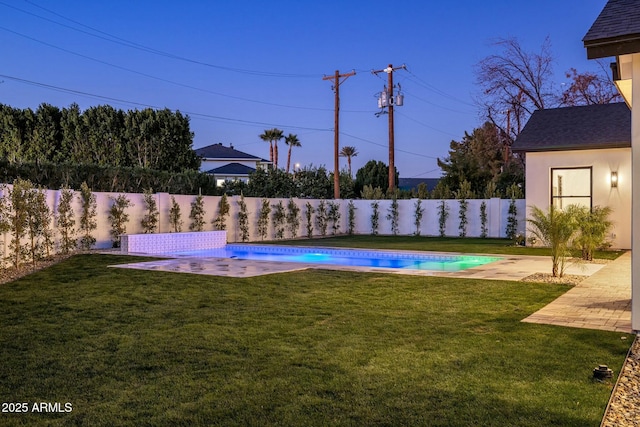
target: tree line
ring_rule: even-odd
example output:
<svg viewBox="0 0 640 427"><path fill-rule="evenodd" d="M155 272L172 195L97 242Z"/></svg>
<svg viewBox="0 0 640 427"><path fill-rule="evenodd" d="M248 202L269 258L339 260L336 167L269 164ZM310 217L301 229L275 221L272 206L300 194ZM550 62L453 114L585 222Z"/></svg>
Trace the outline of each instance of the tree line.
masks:
<svg viewBox="0 0 640 427"><path fill-rule="evenodd" d="M82 111L75 102L66 109L43 103L34 112L31 108L22 109L0 104L0 158L6 159L11 164L31 163L77 164L124 167L133 167L178 172L199 169L200 161L192 148L194 134L190 129L190 117L177 111L148 109L123 111L107 105L94 106Z"/></svg>

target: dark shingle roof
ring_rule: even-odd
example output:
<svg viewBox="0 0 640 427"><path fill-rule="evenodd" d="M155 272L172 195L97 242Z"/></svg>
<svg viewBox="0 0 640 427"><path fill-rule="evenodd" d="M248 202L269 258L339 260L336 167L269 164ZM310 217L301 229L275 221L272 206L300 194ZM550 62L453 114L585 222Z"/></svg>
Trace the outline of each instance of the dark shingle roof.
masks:
<svg viewBox="0 0 640 427"><path fill-rule="evenodd" d="M592 59L601 58L625 54L640 52L640 2L635 0L609 0L583 39L584 46L587 50L587 58Z"/></svg>
<svg viewBox="0 0 640 427"><path fill-rule="evenodd" d="M248 175L256 171L256 169L243 165L239 163L229 163L229 164L216 168L210 170L205 173L217 175Z"/></svg>
<svg viewBox="0 0 640 427"><path fill-rule="evenodd" d="M197 156L207 159L243 159L250 160L261 161L264 159L237 150L232 147L228 147L224 146L220 143L196 149L195 152Z"/></svg>
<svg viewBox="0 0 640 427"><path fill-rule="evenodd" d="M535 111L517 138L512 147L513 151L525 152L596 149L631 147L631 112L625 103L612 103L595 105L559 108Z"/></svg>

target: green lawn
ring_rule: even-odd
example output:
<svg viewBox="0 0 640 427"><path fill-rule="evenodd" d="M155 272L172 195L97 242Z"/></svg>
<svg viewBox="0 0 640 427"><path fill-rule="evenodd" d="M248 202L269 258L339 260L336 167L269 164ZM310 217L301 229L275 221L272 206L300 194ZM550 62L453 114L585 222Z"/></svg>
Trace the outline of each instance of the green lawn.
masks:
<svg viewBox="0 0 640 427"><path fill-rule="evenodd" d="M516 246L508 239L486 238L464 238L412 236L391 236L355 235L353 236L341 236L321 238L273 241L263 243L308 246L326 246L364 248L395 249L449 252L519 255L550 256L549 248ZM615 259L625 251L615 251L596 251L594 257L604 259ZM575 256L580 256L579 251L576 251Z"/></svg>
<svg viewBox="0 0 640 427"><path fill-rule="evenodd" d="M71 413L0 414L0 425L45 426L154 426L235 425L239 426L418 425L447 426L598 426L614 383L594 382L591 371L599 364L606 364L618 373L633 337L625 334L521 323L522 319L569 289L564 286L523 283L329 271L306 271L242 279L106 268L112 264L133 259L114 255L78 255L50 268L0 287L0 394L3 402L71 402Z"/></svg>

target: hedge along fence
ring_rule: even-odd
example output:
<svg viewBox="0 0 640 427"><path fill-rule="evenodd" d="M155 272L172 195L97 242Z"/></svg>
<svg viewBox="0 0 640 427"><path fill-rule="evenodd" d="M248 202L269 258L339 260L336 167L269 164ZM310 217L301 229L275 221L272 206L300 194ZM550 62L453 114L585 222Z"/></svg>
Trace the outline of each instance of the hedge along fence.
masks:
<svg viewBox="0 0 640 427"><path fill-rule="evenodd" d="M353 205L353 234L372 234L373 200L268 199L269 211L264 238L259 234L258 225L263 203L263 198L245 198L248 232L248 241L274 240L281 236L285 238L293 238L294 231L290 225L296 222L289 206L291 200L299 208L295 237L306 238L310 229L312 237L320 237L324 227L326 236L348 233L349 227L349 205ZM460 202L456 200L420 200L420 207L423 211L419 230L416 230L416 205L418 199L396 200L396 209L392 208L394 200L377 200L378 218L377 235L410 235L435 236L440 235L440 212L443 201L448 214L443 228L445 236L461 236ZM125 228L127 234L144 233L143 220L148 213L143 193L119 193L93 192L96 199L96 217L97 227L92 233L96 240L95 248L112 248L111 224L109 213L117 197L123 195L132 205L125 210L128 217ZM467 199L465 235L470 238L483 236L481 205L485 203L486 220L484 225L486 237L507 237L511 199ZM180 208L180 218L182 222L182 231L189 231L191 206L198 196L188 195L171 195L167 193L154 193L153 197L156 202L158 213L156 232L162 233L174 231L170 216L173 198ZM225 222L228 242L241 242L243 235L239 219L241 196L227 197L229 212ZM216 230L214 223L218 215L221 196L203 196L204 220L204 231ZM60 246L57 215L62 190L43 190L49 207L56 216L52 224L57 250ZM517 228L517 234L523 234L526 226L524 200L515 200ZM71 205L75 215L77 235L81 211L80 192L75 192ZM9 255L10 233L4 233L0 246L5 258ZM307 218L308 204L312 207L312 225L308 224ZM331 221L330 214L333 205L338 221ZM280 223L275 220L279 210ZM281 202L284 212L277 209Z"/></svg>

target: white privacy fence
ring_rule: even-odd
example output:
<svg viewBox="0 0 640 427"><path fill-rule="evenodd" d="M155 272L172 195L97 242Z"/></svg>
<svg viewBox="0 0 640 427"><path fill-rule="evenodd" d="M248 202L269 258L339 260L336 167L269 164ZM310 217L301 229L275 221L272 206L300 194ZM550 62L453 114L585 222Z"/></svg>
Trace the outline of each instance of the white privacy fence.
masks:
<svg viewBox="0 0 640 427"><path fill-rule="evenodd" d="M468 199L466 237L478 237L482 234L481 203L486 203L486 223L487 237L506 237L510 200L493 198L484 200ZM115 197L123 193L94 192L97 204L97 229L92 233L97 241L95 248L108 248L112 246L110 232L109 210ZM421 206L424 210L419 230L420 236L439 236L439 206L442 200L421 200ZM141 221L147 212L143 194L127 193L126 197L134 204L125 211L129 216L126 228L126 234L143 233ZM398 200L398 235L416 234L415 215L417 199ZM354 234L372 234L372 200L353 200L354 212ZM321 233L316 223L317 212L322 200L292 199L300 210L297 237L304 239L307 235L306 214L308 202L316 211L312 216L313 236L318 237ZM159 212L157 233L165 233L173 231L170 221L171 194L157 192L154 196ZM238 218L240 196L228 197L230 212L226 220L227 242L242 241ZM262 240L257 226L263 199L245 197L248 218L249 240L254 242ZM448 210L448 217L445 224L445 236L460 236L459 200L444 200ZM391 218L390 220L392 200L379 200L378 235L393 235ZM205 231L214 231L213 221L218 215L220 196L203 196ZM181 211L182 231L189 231L191 206L197 196L190 195L173 195ZM336 203L340 214L338 234L346 234L349 226L349 200L324 200L325 205ZM266 240L275 239L275 229L273 221L274 206L282 202L286 213L289 199L270 199L271 210ZM518 233L525 233L525 200L515 200ZM53 213L57 212L61 192L57 190L46 190L47 202ZM78 191L71 204L75 214L77 230L81 211ZM5 232L0 247L7 256L10 235ZM292 237L286 222L284 238ZM327 228L327 235L331 235L333 231L330 224ZM52 226L55 232L58 223L54 218Z"/></svg>

